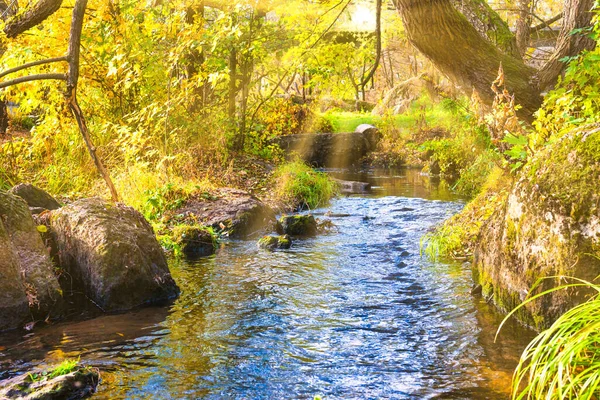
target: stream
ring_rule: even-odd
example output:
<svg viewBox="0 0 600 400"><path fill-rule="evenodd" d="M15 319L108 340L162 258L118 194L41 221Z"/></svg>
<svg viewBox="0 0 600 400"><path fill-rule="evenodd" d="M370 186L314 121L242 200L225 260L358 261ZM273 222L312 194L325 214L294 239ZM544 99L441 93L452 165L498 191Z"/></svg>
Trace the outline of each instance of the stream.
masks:
<svg viewBox="0 0 600 400"><path fill-rule="evenodd" d="M139 309L129 313L61 323L36 329L32 334L14 333L0 335L0 380L39 365L58 362L67 357L80 357L83 362L101 368L102 380L94 399L313 399L317 394L327 399L508 399L512 372L522 351L534 334L510 322L494 343L494 337L502 316L480 298L470 295L472 284L470 267L461 263L432 262L420 254L420 240L429 229L460 210L465 203L446 186L413 170L356 172L330 171L337 178L372 182L372 193L338 198L328 207L313 211L319 219L330 210L337 230L314 238L295 240L290 250L271 252L257 249L256 241L226 241L214 256L194 261L171 261L171 272L182 290L181 297L169 307Z"/></svg>

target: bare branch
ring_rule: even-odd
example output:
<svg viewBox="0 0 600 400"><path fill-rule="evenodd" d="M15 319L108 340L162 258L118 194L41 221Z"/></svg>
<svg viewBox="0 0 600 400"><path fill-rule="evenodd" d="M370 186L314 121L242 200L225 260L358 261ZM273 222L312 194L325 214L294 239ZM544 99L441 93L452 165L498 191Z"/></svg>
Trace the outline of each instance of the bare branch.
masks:
<svg viewBox="0 0 600 400"><path fill-rule="evenodd" d="M563 14L562 12L560 13L554 17L546 21L542 21L542 23L531 28L531 31L535 33L543 29L548 27L549 28L551 24L552 24L563 18Z"/></svg>
<svg viewBox="0 0 600 400"><path fill-rule="evenodd" d="M44 80L67 80L67 76L65 74L51 73L49 74L39 74L21 77L8 81L0 83L0 89L26 82Z"/></svg>
<svg viewBox="0 0 600 400"><path fill-rule="evenodd" d="M55 58L40 60L24 64L0 73L0 78L5 76L19 71L25 69L32 67L51 63L67 61L67 56L62 56L64 57L59 57Z"/></svg>
<svg viewBox="0 0 600 400"><path fill-rule="evenodd" d="M376 58L374 64L372 68L368 74L358 86L365 87L368 82L372 79L379 65L381 58L382 45L381 34L381 18L382 0L377 0L376 3Z"/></svg>

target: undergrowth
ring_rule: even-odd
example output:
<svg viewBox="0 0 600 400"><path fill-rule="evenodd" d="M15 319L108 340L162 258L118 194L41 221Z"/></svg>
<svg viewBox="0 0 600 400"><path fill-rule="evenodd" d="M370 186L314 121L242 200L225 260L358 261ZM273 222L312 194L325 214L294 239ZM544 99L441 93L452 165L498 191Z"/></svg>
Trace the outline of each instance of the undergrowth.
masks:
<svg viewBox="0 0 600 400"><path fill-rule="evenodd" d="M338 185L327 174L317 171L301 161L292 161L294 162L284 163L277 168L274 175L275 183L275 195L278 200L293 207L313 209L327 204L331 198L335 196L338 192Z"/></svg>
<svg viewBox="0 0 600 400"><path fill-rule="evenodd" d="M467 204L463 210L446 221L424 236L421 241L421 249L429 259L436 260L442 258L467 259L472 256L479 232L484 223L488 220L496 209L498 204L501 204L508 194L508 188L510 184L510 180L501 168L495 167L488 177L480 193L471 201Z"/></svg>

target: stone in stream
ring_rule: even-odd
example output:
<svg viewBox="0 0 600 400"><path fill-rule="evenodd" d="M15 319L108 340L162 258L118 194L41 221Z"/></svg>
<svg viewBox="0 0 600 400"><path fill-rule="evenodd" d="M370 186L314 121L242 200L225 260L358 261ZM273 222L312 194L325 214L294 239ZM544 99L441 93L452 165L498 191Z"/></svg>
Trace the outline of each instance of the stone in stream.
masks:
<svg viewBox="0 0 600 400"><path fill-rule="evenodd" d="M368 193L371 189L371 185L370 183L354 181L349 181L334 179L334 180L338 185L342 194L361 194Z"/></svg>
<svg viewBox="0 0 600 400"><path fill-rule="evenodd" d="M43 190L31 184L21 183L11 188L9 192L24 199L34 214L38 214L45 210L55 210L60 208L61 206L56 199Z"/></svg>
<svg viewBox="0 0 600 400"><path fill-rule="evenodd" d="M44 319L57 316L61 313L63 304L62 292L49 254L43 242L25 201L21 198L7 192L0 191L0 277L0 291L0 330L15 328L27 319Z"/></svg>
<svg viewBox="0 0 600 400"><path fill-rule="evenodd" d="M315 236L318 232L318 225L313 215L296 215L290 216L284 215L279 219L278 230L282 233L294 236Z"/></svg>
<svg viewBox="0 0 600 400"><path fill-rule="evenodd" d="M83 367L79 367L74 371L67 374L54 377L43 375L43 371L40 370L34 371L0 382L0 398L5 399L34 400L59 400L68 399L73 400L86 398L95 393L99 380L99 375L97 371L91 368Z"/></svg>
<svg viewBox="0 0 600 400"><path fill-rule="evenodd" d="M183 254L190 258L194 258L208 256L214 254L216 250L216 237L205 227L194 225L178 225L172 229L173 240L181 247Z"/></svg>
<svg viewBox="0 0 600 400"><path fill-rule="evenodd" d="M77 201L53 212L50 218L52 234L58 250L59 264L81 288L85 295L104 311L124 311L143 305L160 303L178 296L179 290L171 276L164 253L156 238L152 228L140 213L130 207L120 204L112 204L98 198L90 198Z"/></svg>
<svg viewBox="0 0 600 400"><path fill-rule="evenodd" d="M289 235L284 235L280 236L265 236L261 238L258 242L258 247L262 249L272 250L279 249L288 249L291 247L292 241Z"/></svg>
<svg viewBox="0 0 600 400"><path fill-rule="evenodd" d="M171 213L170 216L180 218L191 224L199 224L212 227L216 231L233 238L245 238L256 235L275 223L275 212L256 197L242 190L227 188L222 188L212 196L205 196L199 195L193 196L185 202L183 206Z"/></svg>

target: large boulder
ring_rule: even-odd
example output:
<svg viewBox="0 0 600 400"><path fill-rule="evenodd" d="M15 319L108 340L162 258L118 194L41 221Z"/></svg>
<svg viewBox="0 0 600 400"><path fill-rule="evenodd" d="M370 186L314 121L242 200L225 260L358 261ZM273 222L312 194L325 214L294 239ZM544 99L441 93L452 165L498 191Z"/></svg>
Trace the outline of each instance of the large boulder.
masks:
<svg viewBox="0 0 600 400"><path fill-rule="evenodd" d="M155 236L152 228L142 215L134 209L121 204L112 204L98 198L81 199L53 212L50 221L53 237L57 247L59 263L77 283L81 285L85 294L104 311L123 311L142 305L158 303L177 297L180 291L171 276L164 253Z"/></svg>
<svg viewBox="0 0 600 400"><path fill-rule="evenodd" d="M25 201L19 197L6 192L0 191L0 216L4 230L4 239L8 243L2 246L2 250L6 255L0 263L6 263L1 272L11 277L12 273L8 271L16 265L22 286L25 290L30 308L31 314L34 318L44 319L49 315L54 318L60 314L63 303L62 292L56 276L55 276L53 263L39 233Z"/></svg>
<svg viewBox="0 0 600 400"><path fill-rule="evenodd" d="M12 246L10 239L1 219L0 220L0 331L18 328L25 321L29 314L28 307L28 301L25 289L20 279L17 257Z"/></svg>
<svg viewBox="0 0 600 400"><path fill-rule="evenodd" d="M249 193L242 190L227 188L223 188L211 196L193 196L185 202L183 206L173 212L171 216L190 224L199 224L211 227L217 232L235 238L246 238L262 232L266 227L271 226L275 223L275 214L273 210L257 198Z"/></svg>
<svg viewBox="0 0 600 400"><path fill-rule="evenodd" d="M11 188L9 192L24 199L30 208L44 210L55 210L60 208L61 206L56 199L43 190L31 184L21 183Z"/></svg>
<svg viewBox="0 0 600 400"><path fill-rule="evenodd" d="M482 287L482 294L491 300L501 309L508 311L521 303L530 294L532 286L541 278L560 276L574 277L591 281L600 275L600 128L591 129L572 133L540 152L530 161L504 203L487 222L482 229L475 252L474 273L475 279ZM521 310L517 316L523 322L537 329L545 328L565 311L584 300L591 292L589 288L579 287L559 291L546 295ZM563 278L544 279L534 294L570 281Z"/></svg>

